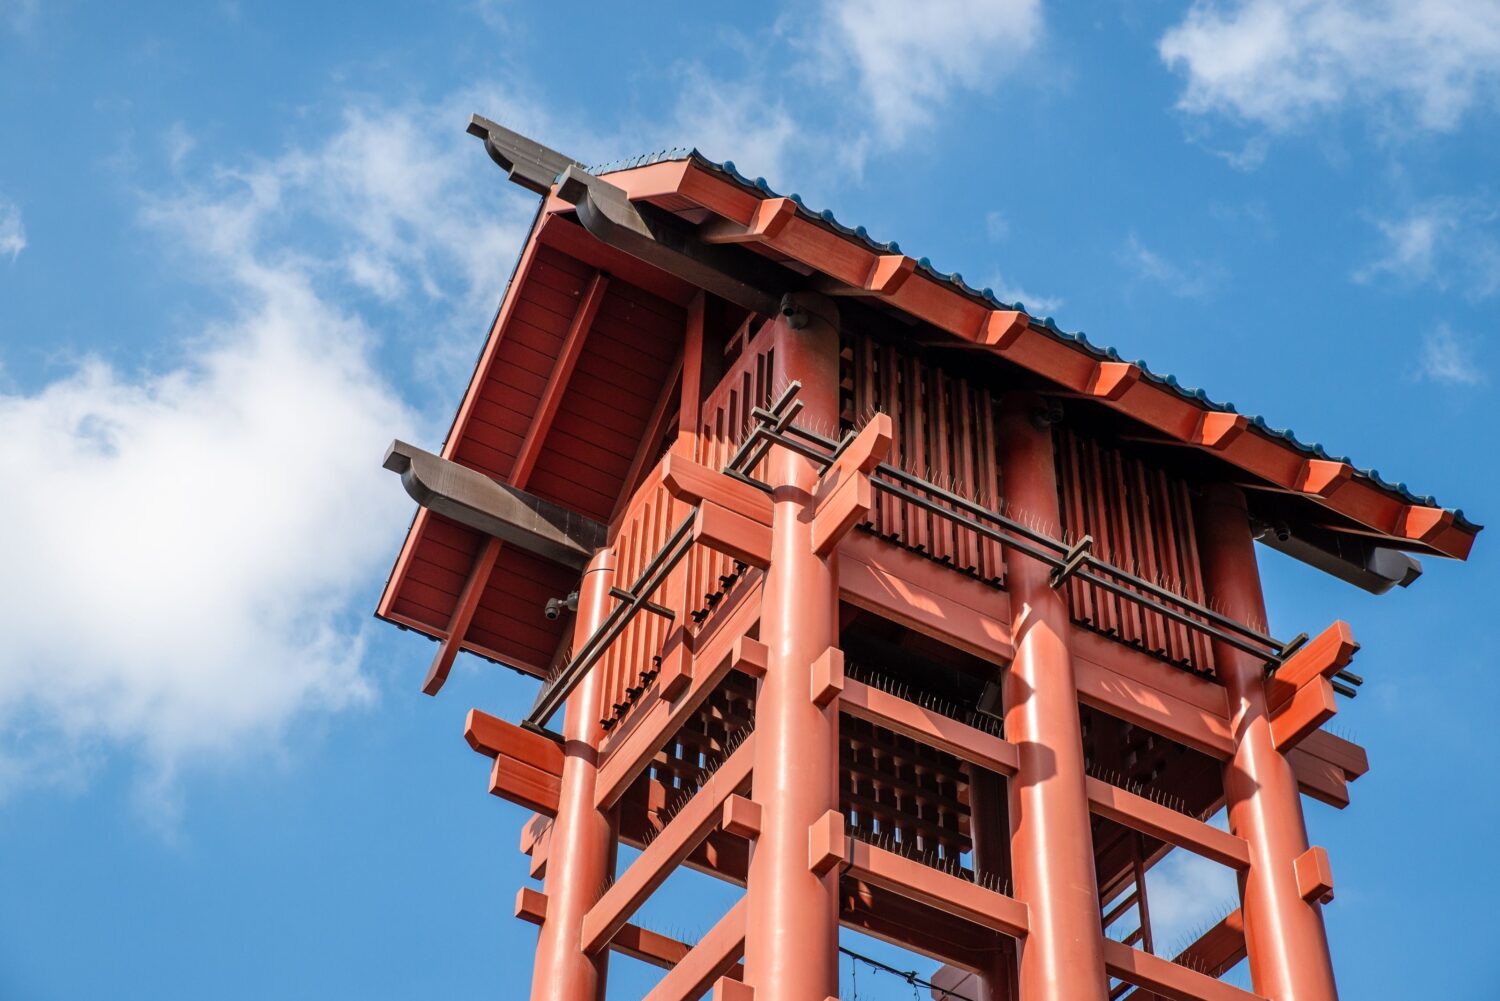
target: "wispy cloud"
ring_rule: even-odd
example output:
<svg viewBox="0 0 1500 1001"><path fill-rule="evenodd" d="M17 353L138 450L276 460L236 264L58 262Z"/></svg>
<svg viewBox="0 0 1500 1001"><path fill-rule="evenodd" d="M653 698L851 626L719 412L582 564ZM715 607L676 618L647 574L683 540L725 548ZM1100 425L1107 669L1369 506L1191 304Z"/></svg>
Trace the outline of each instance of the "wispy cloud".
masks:
<svg viewBox="0 0 1500 1001"><path fill-rule="evenodd" d="M823 7L827 42L834 58L849 60L878 137L889 146L903 142L912 131L930 123L936 111L956 90L986 91L1036 45L1044 31L1041 0L936 0L916 6L901 0L829 0Z"/></svg>
<svg viewBox="0 0 1500 1001"><path fill-rule="evenodd" d="M1136 280L1158 285L1172 295L1181 298L1199 298L1208 295L1219 283L1223 276L1221 268L1199 261L1178 263L1144 244L1135 233L1130 233L1117 259Z"/></svg>
<svg viewBox="0 0 1500 1001"><path fill-rule="evenodd" d="M106 751L137 755L153 814L171 805L181 771L275 748L294 719L367 703L376 693L362 661L371 592L411 509L378 465L383 448L395 436L431 437L427 423L380 374L377 355L424 356L450 338L453 357L471 361L476 332L491 314L534 202L494 183L491 166L458 132L464 117L455 107L359 105L349 107L325 138L269 158L203 168L146 199L144 250L198 280L226 305L187 342L162 344L177 360L148 371L126 371L90 356L45 386L0 393L0 464L25 472L24 486L0 493L0 521L7 525L9 571L0 578L0 793L65 773L58 763ZM402 341L397 329L421 330L419 341ZM451 102L466 109L480 99L465 93Z"/></svg>
<svg viewBox="0 0 1500 1001"><path fill-rule="evenodd" d="M1421 377L1432 382L1455 386L1473 386L1487 382L1487 376L1476 360L1471 342L1455 333L1447 324L1439 323L1423 336L1417 370Z"/></svg>
<svg viewBox="0 0 1500 1001"><path fill-rule="evenodd" d="M1471 298L1482 299L1500 291L1500 203L1482 197L1431 199L1401 214L1372 220L1381 235L1381 250L1374 258L1354 272L1353 279L1366 284L1387 279L1405 285L1428 284L1440 289L1455 288Z"/></svg>
<svg viewBox="0 0 1500 1001"><path fill-rule="evenodd" d="M0 256L8 255L12 261L27 247L27 237L20 210L18 206L0 196Z"/></svg>
<svg viewBox="0 0 1500 1001"><path fill-rule="evenodd" d="M1159 42L1160 58L1187 78L1178 106L1191 114L1219 113L1277 131L1296 127L1346 106L1358 106L1391 116L1398 129L1452 130L1474 106L1490 101L1500 83L1500 8L1490 0L1197 0L1179 23L1166 32Z"/></svg>
<svg viewBox="0 0 1500 1001"><path fill-rule="evenodd" d="M1055 314L1066 303L1062 296L1041 294L1027 289L1001 275L996 275L989 284L996 297L1004 302L1023 306L1030 315L1041 317Z"/></svg>

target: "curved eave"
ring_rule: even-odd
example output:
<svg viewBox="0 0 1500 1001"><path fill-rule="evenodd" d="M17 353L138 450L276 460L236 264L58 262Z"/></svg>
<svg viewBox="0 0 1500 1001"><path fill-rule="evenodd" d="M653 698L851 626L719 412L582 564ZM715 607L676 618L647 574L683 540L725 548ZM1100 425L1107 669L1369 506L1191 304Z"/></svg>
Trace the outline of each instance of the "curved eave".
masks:
<svg viewBox="0 0 1500 1001"><path fill-rule="evenodd" d="M893 244L877 244L860 229L841 226L827 213L812 213L795 197L781 197L733 172L732 164L716 165L689 151L674 151L655 158L644 158L608 172L609 181L630 196L680 214L704 216L699 232L706 242L746 244L813 269L836 287L875 299L1042 376L1067 391L1098 402L1184 445L1203 449L1271 486L1303 497L1361 526L1365 533L1391 546L1465 560L1482 526L1403 487L1270 426L1262 418L1246 416L1143 366L1057 328L1050 318L1040 321L949 274L938 273L926 260L907 257ZM543 212L568 212L573 206L550 198Z"/></svg>

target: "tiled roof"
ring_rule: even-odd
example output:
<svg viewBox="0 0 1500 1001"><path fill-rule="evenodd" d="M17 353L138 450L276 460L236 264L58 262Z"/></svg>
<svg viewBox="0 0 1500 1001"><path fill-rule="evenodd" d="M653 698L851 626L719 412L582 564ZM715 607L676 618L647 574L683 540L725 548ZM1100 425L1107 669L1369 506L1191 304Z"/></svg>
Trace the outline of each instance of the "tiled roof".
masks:
<svg viewBox="0 0 1500 1001"><path fill-rule="evenodd" d="M678 147L587 168L594 175L637 168L656 163L689 160L764 198L782 197L761 176L752 179L740 173L732 161L714 162L694 149ZM1307 457L1349 464L1355 475L1409 503L1431 507L1441 506L1431 495L1416 495L1405 483L1388 481L1374 469L1360 467L1346 457L1330 453L1322 444L1302 442L1292 430L1272 427L1263 417L1247 415L1250 425L1268 437L1285 442ZM902 253L896 241L882 242L871 237L863 226L850 227L840 223L830 210L817 211L808 207L797 193L785 196L796 205L799 215L845 237L860 241L872 251L883 254ZM917 268L930 279L946 283L965 296L988 307L1026 312L1024 302L1007 303L997 298L990 288L976 288L968 284L958 272L943 272L933 267L928 257L917 258ZM1182 385L1174 376L1152 372L1143 360L1133 360L1142 377L1212 411L1235 414L1239 412L1232 404L1215 401L1202 389ZM1060 328L1052 317L1032 318L1031 326L1063 342L1079 346L1100 360L1127 361L1115 349L1092 343L1082 331L1071 332ZM1483 527L1469 520L1461 510L1453 509L1455 525L1472 534Z"/></svg>

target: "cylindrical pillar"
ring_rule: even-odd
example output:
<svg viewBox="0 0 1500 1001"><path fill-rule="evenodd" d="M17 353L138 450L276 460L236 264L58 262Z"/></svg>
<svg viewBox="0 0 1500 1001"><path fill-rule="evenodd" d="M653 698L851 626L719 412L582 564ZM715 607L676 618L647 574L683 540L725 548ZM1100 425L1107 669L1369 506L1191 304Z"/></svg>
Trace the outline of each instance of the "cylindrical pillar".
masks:
<svg viewBox="0 0 1500 1001"><path fill-rule="evenodd" d="M768 665L756 697L753 798L762 808L761 830L752 850L747 881L746 981L755 991L756 1001L817 1001L838 995L838 873L816 876L809 867L809 828L829 810L838 808L837 701L822 709L812 701L812 665L837 639L837 585L834 559L817 556L813 551L810 499L819 474L811 461L777 446L770 451L763 475L773 488L772 555L763 590L760 639L768 649ZM838 338L832 309L815 299L792 318L774 321L776 384L800 381L801 424L836 428L838 417Z"/></svg>
<svg viewBox="0 0 1500 1001"><path fill-rule="evenodd" d="M531 1001L603 1001L607 967L607 950L592 958L581 949L583 920L613 868L616 842L611 816L595 808L598 746L603 733L599 723L603 673L597 666L586 675L566 701L563 733L565 740L558 812L551 829L544 887L548 905L539 936L531 989ZM585 572L580 586L573 647L579 650L609 614L616 562L613 549L598 550Z"/></svg>
<svg viewBox="0 0 1500 1001"><path fill-rule="evenodd" d="M1288 760L1275 748L1265 697L1263 660L1218 641L1213 644L1216 672L1228 691L1236 751L1223 776L1230 831L1248 843L1252 865L1240 880L1251 977L1256 993L1276 1001L1333 1001L1337 994L1320 906L1303 900L1298 891L1294 862L1308 847L1298 784ZM1225 614L1245 624L1265 627L1266 614L1244 495L1238 488L1223 483L1206 487L1197 507L1198 544L1206 593L1211 603Z"/></svg>
<svg viewBox="0 0 1500 1001"><path fill-rule="evenodd" d="M1069 613L1061 592L1050 587L1048 565L1015 550L1006 549L1007 588L1011 602L1015 656L1004 676L1005 733L1019 751L1019 772L1009 781L1012 834L1011 848L1015 896L1030 907L1030 930L1020 949L1019 994L1024 1001L1107 1001L1107 984L1076 685L1068 643ZM1009 514L1056 538L1061 532L1052 432L1044 422L1042 400L1029 394L1009 394L1002 405L998 433L1002 490Z"/></svg>

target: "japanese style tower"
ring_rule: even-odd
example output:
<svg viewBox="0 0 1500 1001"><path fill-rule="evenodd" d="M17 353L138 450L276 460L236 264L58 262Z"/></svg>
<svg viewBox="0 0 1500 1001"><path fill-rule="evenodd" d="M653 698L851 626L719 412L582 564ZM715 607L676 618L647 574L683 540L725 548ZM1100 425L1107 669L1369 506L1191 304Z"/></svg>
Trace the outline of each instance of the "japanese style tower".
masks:
<svg viewBox="0 0 1500 1001"><path fill-rule="evenodd" d="M464 735L492 764L490 792L536 812L520 838L541 887L520 889L515 914L539 926L533 1001L598 1001L612 951L662 967L652 1001L821 1001L838 995L838 930L847 926L936 958L962 995L1001 1001L1152 999L1323 1001L1337 996L1321 909L1334 895L1329 853L1307 841L1302 796L1341 807L1367 764L1362 748L1321 729L1361 682L1348 668L1358 646L1343 622L1281 640L1267 622L1254 545L1256 540L1372 593L1411 583L1422 571L1413 554L1465 559L1480 527L1454 512L1012 306L703 157L685 150L592 169L477 116L468 127L512 180L541 197L539 211L447 440L436 454L396 441L384 460L420 505L379 604L378 616L440 641L422 690L435 695L463 649L540 680L534 709L514 724L471 709ZM1236 871L1241 905L1175 955L1153 940L1144 872L1177 847ZM696 942L679 942L633 923L634 911L682 864L743 886L743 897ZM1253 995L1217 979L1248 955ZM617 873L617 844L642 850ZM1228 831L1206 821L1224 808Z"/></svg>

